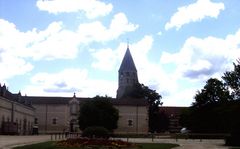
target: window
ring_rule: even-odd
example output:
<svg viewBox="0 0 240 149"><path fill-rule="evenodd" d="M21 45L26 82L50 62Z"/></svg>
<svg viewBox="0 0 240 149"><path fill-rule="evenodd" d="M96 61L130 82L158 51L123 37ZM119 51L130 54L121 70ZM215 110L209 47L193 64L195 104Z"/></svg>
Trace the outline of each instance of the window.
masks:
<svg viewBox="0 0 240 149"><path fill-rule="evenodd" d="M38 119L36 117L34 120L34 124L38 124Z"/></svg>
<svg viewBox="0 0 240 149"><path fill-rule="evenodd" d="M130 73L128 72L126 72L126 76L130 76Z"/></svg>
<svg viewBox="0 0 240 149"><path fill-rule="evenodd" d="M129 127L133 127L133 120L128 120L128 125Z"/></svg>
<svg viewBox="0 0 240 149"><path fill-rule="evenodd" d="M75 103L74 103L70 105L70 113L73 114L77 114L77 106L79 106Z"/></svg>
<svg viewBox="0 0 240 149"><path fill-rule="evenodd" d="M57 124L57 118L53 118L52 120L52 124L55 125Z"/></svg>
<svg viewBox="0 0 240 149"><path fill-rule="evenodd" d="M2 118L2 122L5 122L5 118L3 114Z"/></svg>

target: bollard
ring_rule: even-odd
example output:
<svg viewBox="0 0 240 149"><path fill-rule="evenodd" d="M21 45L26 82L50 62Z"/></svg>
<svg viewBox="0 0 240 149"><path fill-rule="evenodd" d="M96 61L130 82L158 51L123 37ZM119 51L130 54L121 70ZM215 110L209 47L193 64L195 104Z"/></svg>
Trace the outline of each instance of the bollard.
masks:
<svg viewBox="0 0 240 149"><path fill-rule="evenodd" d="M53 135L52 137L53 134L51 132L51 141L53 141Z"/></svg>

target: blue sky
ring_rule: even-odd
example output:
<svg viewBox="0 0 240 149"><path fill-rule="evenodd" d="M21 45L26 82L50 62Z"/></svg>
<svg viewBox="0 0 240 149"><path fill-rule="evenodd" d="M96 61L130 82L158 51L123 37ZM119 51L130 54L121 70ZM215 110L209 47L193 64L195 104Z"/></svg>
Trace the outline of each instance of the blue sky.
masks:
<svg viewBox="0 0 240 149"><path fill-rule="evenodd" d="M78 97L92 97L96 95L106 95L116 97L118 70L127 46L127 40L138 71L139 81L160 93L163 97L163 106L189 106L193 101L194 94L205 85L206 80L212 77L220 79L224 72L232 69L232 64L239 57L240 39L240 25L239 0L191 0L177 1L153 0L124 1L72 0L30 0L26 1L12 0L0 0L0 84L6 84L11 92L17 92L21 91L22 95L47 96L73 96L74 91Z"/></svg>

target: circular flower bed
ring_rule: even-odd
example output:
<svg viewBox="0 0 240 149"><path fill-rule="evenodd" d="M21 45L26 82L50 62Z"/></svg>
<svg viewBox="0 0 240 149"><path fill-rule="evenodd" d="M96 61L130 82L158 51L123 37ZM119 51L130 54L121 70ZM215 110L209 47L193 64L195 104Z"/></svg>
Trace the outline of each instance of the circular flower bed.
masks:
<svg viewBox="0 0 240 149"><path fill-rule="evenodd" d="M112 149L117 148L117 149L126 148L137 148L137 145L132 143L127 142L120 140L116 140L98 139L80 138L76 138L74 139L70 139L59 141L57 143L58 146L67 147L86 147L86 146L90 148L94 148L98 146L100 146L106 148Z"/></svg>

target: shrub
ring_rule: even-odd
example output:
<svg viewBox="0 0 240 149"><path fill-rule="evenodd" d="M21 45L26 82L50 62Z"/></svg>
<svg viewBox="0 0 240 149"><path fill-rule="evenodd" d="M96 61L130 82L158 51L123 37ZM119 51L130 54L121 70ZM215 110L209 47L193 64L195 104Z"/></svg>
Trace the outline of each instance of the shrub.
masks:
<svg viewBox="0 0 240 149"><path fill-rule="evenodd" d="M234 133L232 133L231 136L226 137L225 142L226 145L231 146L240 146L240 134Z"/></svg>
<svg viewBox="0 0 240 149"><path fill-rule="evenodd" d="M97 138L108 138L109 136L109 132L106 128L97 126L91 126L93 127L88 127L85 129L84 130L82 134L83 137L94 138L94 137Z"/></svg>

